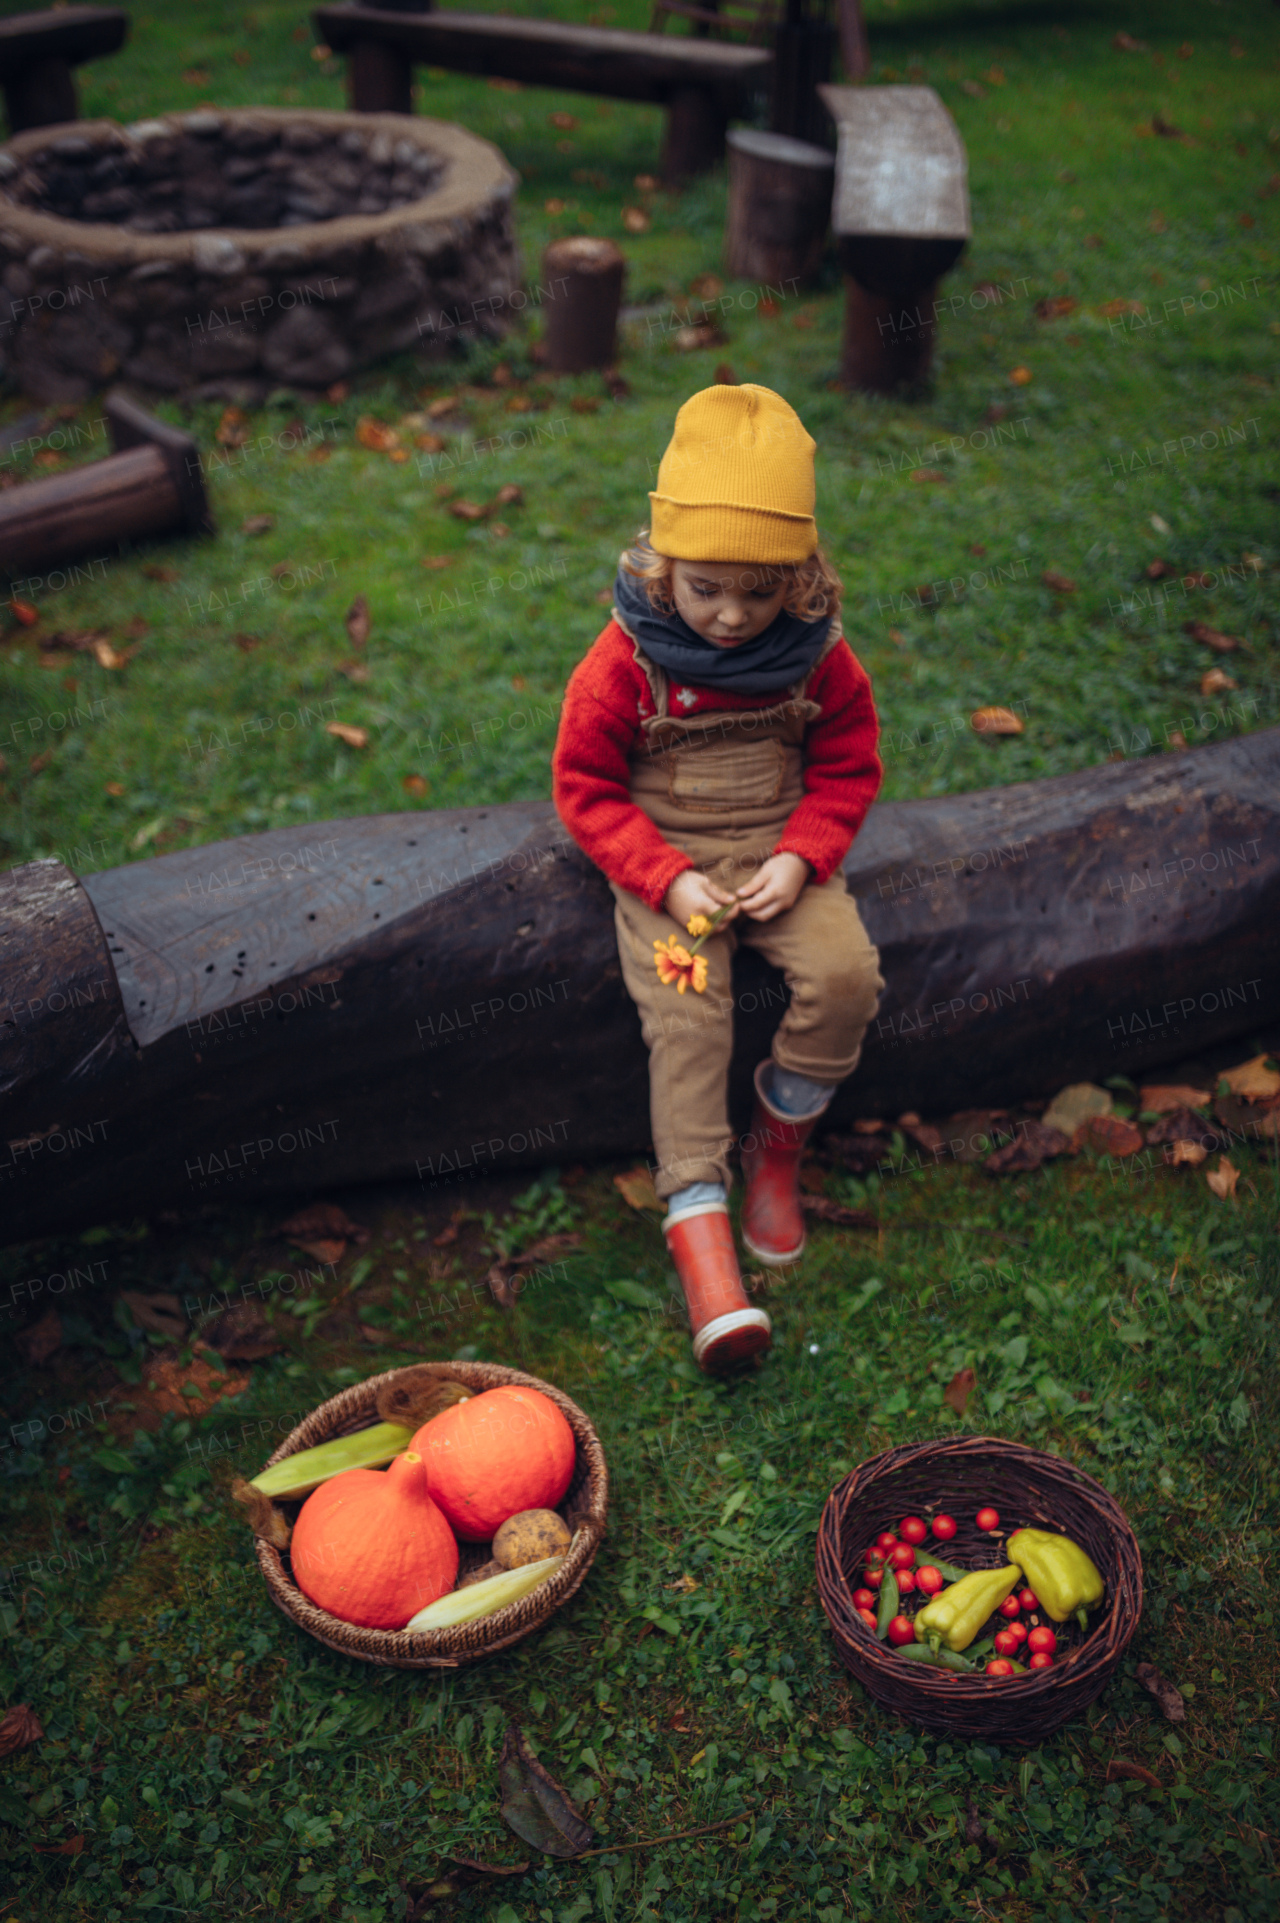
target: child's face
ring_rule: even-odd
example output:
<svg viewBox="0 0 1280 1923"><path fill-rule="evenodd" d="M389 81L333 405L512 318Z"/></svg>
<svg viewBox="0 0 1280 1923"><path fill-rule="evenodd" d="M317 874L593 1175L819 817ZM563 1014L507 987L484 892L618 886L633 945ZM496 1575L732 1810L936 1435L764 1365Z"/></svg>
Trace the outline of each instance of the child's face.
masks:
<svg viewBox="0 0 1280 1923"><path fill-rule="evenodd" d="M711 563L676 560L673 565L672 590L677 612L700 637L718 647L732 648L756 637L772 622L782 607L789 582L777 567L736 563Z"/></svg>

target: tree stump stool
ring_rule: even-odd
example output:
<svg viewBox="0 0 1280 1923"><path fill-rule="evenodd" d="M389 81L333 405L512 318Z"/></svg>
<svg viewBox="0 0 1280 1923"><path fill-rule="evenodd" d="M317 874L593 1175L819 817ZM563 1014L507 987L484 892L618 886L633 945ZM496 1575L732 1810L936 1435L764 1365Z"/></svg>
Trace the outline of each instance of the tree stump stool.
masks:
<svg viewBox="0 0 1280 1923"><path fill-rule="evenodd" d="M571 236L550 243L543 256L543 273L552 291L545 307L544 365L550 373L571 374L613 366L617 354L616 329L625 272L625 255L612 241L589 236Z"/></svg>
<svg viewBox="0 0 1280 1923"><path fill-rule="evenodd" d="M971 231L965 149L953 121L934 90L923 87L891 86L864 88L825 86L819 90L838 127L838 145L833 222L847 287L842 367L843 379L861 391L888 392L920 384L928 374L936 332L936 284L962 253Z"/></svg>
<svg viewBox="0 0 1280 1923"><path fill-rule="evenodd" d="M0 571L10 579L130 540L176 532L213 533L214 526L204 486L198 445L191 437L151 416L121 393L107 395L104 406L116 452L96 462L0 492Z"/></svg>
<svg viewBox="0 0 1280 1923"><path fill-rule="evenodd" d="M821 261L830 215L835 157L830 151L781 134L737 129L727 136L729 156L729 197L725 251L726 269L732 277L772 283L807 282L815 277Z"/></svg>
<svg viewBox="0 0 1280 1923"><path fill-rule="evenodd" d="M78 119L78 101L72 69L78 64L118 50L127 38L128 16L122 9L71 6L14 15L0 22L0 86L3 90L11 133Z"/></svg>

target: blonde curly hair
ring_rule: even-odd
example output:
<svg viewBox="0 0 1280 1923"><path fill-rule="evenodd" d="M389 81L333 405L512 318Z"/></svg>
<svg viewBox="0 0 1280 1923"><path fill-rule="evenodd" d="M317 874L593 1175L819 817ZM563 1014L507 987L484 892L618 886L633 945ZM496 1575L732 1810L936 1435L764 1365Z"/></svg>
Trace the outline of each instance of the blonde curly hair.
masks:
<svg viewBox="0 0 1280 1923"><path fill-rule="evenodd" d="M809 622L840 615L842 582L820 547L805 562L761 564L758 585L788 583L783 605L787 613ZM650 544L647 529L642 529L632 546L622 552L619 562L623 570L640 580L654 609L664 616L673 613L675 606L672 584L675 561L657 552Z"/></svg>

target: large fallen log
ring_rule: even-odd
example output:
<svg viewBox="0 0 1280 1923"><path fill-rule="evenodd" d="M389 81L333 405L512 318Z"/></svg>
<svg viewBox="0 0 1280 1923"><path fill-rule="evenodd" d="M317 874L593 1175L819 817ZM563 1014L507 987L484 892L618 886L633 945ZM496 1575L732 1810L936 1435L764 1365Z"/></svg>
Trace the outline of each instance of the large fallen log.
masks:
<svg viewBox="0 0 1280 1923"><path fill-rule="evenodd" d="M485 1171L643 1152L648 1142L646 1062L635 1011L620 983L606 883L565 836L546 803L346 820L243 838L74 879L57 861L34 862L0 877L0 1172L4 1239L12 1241L151 1211L395 1177L431 1186ZM1174 1061L1280 1018L1280 729L1210 747L965 795L876 806L845 865L888 982L860 1067L832 1108L833 1126L858 1115L945 1114ZM765 1051L786 994L776 975L744 953L735 979L738 1031L732 1101L744 1120L750 1067Z"/></svg>

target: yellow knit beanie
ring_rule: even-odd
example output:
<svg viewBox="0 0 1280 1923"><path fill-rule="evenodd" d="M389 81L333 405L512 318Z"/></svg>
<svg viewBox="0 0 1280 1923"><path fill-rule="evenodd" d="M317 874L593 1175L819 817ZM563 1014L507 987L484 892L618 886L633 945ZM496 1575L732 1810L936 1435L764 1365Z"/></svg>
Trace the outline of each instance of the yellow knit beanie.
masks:
<svg viewBox="0 0 1280 1923"><path fill-rule="evenodd" d="M766 386L716 385L693 396L678 411L673 436L659 467L657 489L651 492L650 544L659 554L680 560L795 564L809 558L818 546L815 519L814 441L788 403Z"/></svg>

